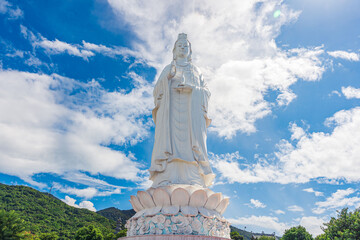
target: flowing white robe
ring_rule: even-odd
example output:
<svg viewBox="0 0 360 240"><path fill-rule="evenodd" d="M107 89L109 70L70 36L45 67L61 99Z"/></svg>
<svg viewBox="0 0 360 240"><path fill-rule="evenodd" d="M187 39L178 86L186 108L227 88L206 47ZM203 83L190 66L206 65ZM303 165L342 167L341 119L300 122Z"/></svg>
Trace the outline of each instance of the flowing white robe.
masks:
<svg viewBox="0 0 360 240"><path fill-rule="evenodd" d="M155 132L155 139L150 170L150 178L153 182L153 187L175 184L182 184L199 185L206 187L211 185L215 176L212 171L208 160L206 143L207 133L207 128L211 121L207 116L208 102L210 95L199 69L191 64L185 67L176 66L176 75L169 81L167 77L171 69L171 65L166 66L155 85L154 94L155 107L153 111L153 118L156 125ZM192 92L179 92L173 88L182 82L192 86Z"/></svg>

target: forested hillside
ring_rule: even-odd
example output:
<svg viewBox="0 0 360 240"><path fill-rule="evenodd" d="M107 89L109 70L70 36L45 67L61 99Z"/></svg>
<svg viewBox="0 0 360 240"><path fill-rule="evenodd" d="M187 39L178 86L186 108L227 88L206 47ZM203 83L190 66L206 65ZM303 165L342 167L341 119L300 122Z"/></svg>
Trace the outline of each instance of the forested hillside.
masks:
<svg viewBox="0 0 360 240"><path fill-rule="evenodd" d="M114 207L110 207L99 211L97 211L97 213L109 219L114 221L119 222L123 225L125 225L126 221L127 220L133 216L136 212L132 209L128 210L120 210Z"/></svg>
<svg viewBox="0 0 360 240"><path fill-rule="evenodd" d="M115 231L116 225L116 221L104 217L94 212L84 209L75 208L68 205L50 194L40 192L29 187L23 186L12 186L0 184L0 209L3 209L7 211L14 210L26 223L26 230L35 235L40 235L40 233L45 233L56 232L60 239L73 239L74 236L77 230L84 226L93 225L100 229L104 236Z"/></svg>

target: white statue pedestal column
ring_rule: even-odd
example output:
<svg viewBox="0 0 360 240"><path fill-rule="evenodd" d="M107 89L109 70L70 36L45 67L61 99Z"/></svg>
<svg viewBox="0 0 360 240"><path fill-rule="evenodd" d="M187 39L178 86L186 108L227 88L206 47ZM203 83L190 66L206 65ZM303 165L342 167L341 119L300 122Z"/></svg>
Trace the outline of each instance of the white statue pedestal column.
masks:
<svg viewBox="0 0 360 240"><path fill-rule="evenodd" d="M134 236L122 238L117 239L119 240L228 240L228 238L214 237L210 236L190 235L142 235L138 236Z"/></svg>

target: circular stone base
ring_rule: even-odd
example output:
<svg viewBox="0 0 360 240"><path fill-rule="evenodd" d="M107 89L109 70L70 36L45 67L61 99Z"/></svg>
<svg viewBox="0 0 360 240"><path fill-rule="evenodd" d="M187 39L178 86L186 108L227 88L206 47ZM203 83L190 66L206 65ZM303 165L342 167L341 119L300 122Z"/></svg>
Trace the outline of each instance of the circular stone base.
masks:
<svg viewBox="0 0 360 240"><path fill-rule="evenodd" d="M144 235L140 236L135 236L119 238L118 240L229 240L229 238L225 238L209 236L205 236L185 235Z"/></svg>

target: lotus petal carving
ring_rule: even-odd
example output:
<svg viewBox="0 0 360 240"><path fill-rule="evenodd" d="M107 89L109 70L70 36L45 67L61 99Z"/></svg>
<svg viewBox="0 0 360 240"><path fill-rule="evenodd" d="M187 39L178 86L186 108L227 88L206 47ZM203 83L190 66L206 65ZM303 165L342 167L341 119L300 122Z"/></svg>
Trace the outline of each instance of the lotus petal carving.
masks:
<svg viewBox="0 0 360 240"><path fill-rule="evenodd" d="M173 205L169 206L166 206L162 207L162 208L161 212L166 215L176 215L179 211L180 209L178 205Z"/></svg>
<svg viewBox="0 0 360 240"><path fill-rule="evenodd" d="M204 207L208 209L214 210L219 204L222 198L222 194L220 193L213 193L208 199Z"/></svg>
<svg viewBox="0 0 360 240"><path fill-rule="evenodd" d="M169 196L168 192L161 188L158 188L153 191L153 199L157 207L158 206L169 206L171 205L170 198L170 194Z"/></svg>
<svg viewBox="0 0 360 240"><path fill-rule="evenodd" d="M136 212L138 212L144 209L143 205L140 202L136 196L130 196L130 202L133 208Z"/></svg>
<svg viewBox="0 0 360 240"><path fill-rule="evenodd" d="M208 199L206 192L203 190L201 189L194 192L193 193L190 198L189 205L189 206L196 207L203 207L207 201Z"/></svg>
<svg viewBox="0 0 360 240"><path fill-rule="evenodd" d="M216 209L216 211L220 213L222 215L225 211L229 203L229 198L224 198L220 203Z"/></svg>
<svg viewBox="0 0 360 240"><path fill-rule="evenodd" d="M145 210L144 216L153 216L160 212L162 208L161 206L156 206L156 207L148 209Z"/></svg>
<svg viewBox="0 0 360 240"><path fill-rule="evenodd" d="M174 190L171 195L171 204L173 205L184 206L188 206L190 197L188 191L182 188L178 188Z"/></svg>
<svg viewBox="0 0 360 240"><path fill-rule="evenodd" d="M167 186L155 188L151 188L146 191L139 191L137 196L131 196L130 202L137 213L135 216L140 216L144 215L148 216L152 216L160 212L166 215L172 215L176 214L180 211L186 216L193 216L200 212L202 216L204 216L208 218L217 217L221 218L229 203L229 198L223 198L221 193L216 193L206 188L202 188L198 186L180 185L170 185L172 186ZM145 209L147 210L145 212L141 211ZM141 212L141 214L137 214Z"/></svg>
<svg viewBox="0 0 360 240"><path fill-rule="evenodd" d="M196 207L188 206L181 206L180 208L182 213L186 216L196 216L198 213L198 209Z"/></svg>
<svg viewBox="0 0 360 240"><path fill-rule="evenodd" d="M141 203L144 208L151 208L155 207L155 204L151 196L148 192L142 191L138 191L137 196Z"/></svg>

